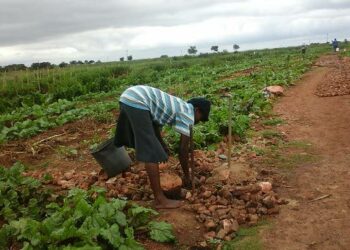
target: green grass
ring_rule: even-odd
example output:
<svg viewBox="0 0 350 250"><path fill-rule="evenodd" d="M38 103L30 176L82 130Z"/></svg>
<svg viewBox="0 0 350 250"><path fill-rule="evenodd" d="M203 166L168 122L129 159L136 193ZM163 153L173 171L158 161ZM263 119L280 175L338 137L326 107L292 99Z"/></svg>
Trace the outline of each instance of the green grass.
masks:
<svg viewBox="0 0 350 250"><path fill-rule="evenodd" d="M319 157L313 148L311 143L304 141L298 141L284 142L281 140L278 144L273 146L267 147L264 151L264 164L275 167L279 169L283 169L285 170L292 169L301 165L304 164L317 162L319 159Z"/></svg>
<svg viewBox="0 0 350 250"><path fill-rule="evenodd" d="M256 155L261 156L265 155L266 154L266 150L264 148L256 147L258 146L254 146L251 148L252 152L256 153Z"/></svg>
<svg viewBox="0 0 350 250"><path fill-rule="evenodd" d="M91 117L93 119L97 121L97 122L104 123L113 123L111 122L115 121L116 117L111 113L101 112L96 112L98 113L94 113Z"/></svg>
<svg viewBox="0 0 350 250"><path fill-rule="evenodd" d="M102 143L103 139L96 133L94 133L91 138L83 140L81 143L86 147L88 147L90 150L95 148L96 147L101 143Z"/></svg>
<svg viewBox="0 0 350 250"><path fill-rule="evenodd" d="M346 57L350 57L350 43L349 40L347 44L343 43L340 44L340 51L339 55L343 57L348 56ZM346 51L343 50L345 49Z"/></svg>
<svg viewBox="0 0 350 250"><path fill-rule="evenodd" d="M290 169L301 165L302 164L314 162L317 158L316 156L311 155L307 153L294 153L290 154L279 154L275 155L274 160L269 162L272 162L274 166L279 168Z"/></svg>
<svg viewBox="0 0 350 250"><path fill-rule="evenodd" d="M269 139L278 138L282 138L283 136L279 131L271 130L265 130L261 132L261 134L264 138Z"/></svg>
<svg viewBox="0 0 350 250"><path fill-rule="evenodd" d="M262 125L271 126L276 126L284 123L283 119L279 118L270 118L272 119L267 119L262 122L264 124Z"/></svg>
<svg viewBox="0 0 350 250"><path fill-rule="evenodd" d="M64 158L76 158L78 155L78 150L72 147L66 146L59 146L56 148L56 152Z"/></svg>
<svg viewBox="0 0 350 250"><path fill-rule="evenodd" d="M237 233L236 232L236 237L232 241L226 242L223 245L222 250L262 250L263 248L263 244L259 235L259 231L266 228L270 226L269 222L265 220L263 220L259 222L257 226L249 227L241 227Z"/></svg>

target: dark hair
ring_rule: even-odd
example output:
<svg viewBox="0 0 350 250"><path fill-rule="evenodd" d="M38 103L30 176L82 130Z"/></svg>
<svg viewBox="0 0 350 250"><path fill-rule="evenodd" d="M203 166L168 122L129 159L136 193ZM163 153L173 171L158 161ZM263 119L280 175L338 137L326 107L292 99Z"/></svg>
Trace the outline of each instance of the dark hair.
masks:
<svg viewBox="0 0 350 250"><path fill-rule="evenodd" d="M202 121L208 121L209 119L209 115L210 111L211 103L210 101L202 97L195 97L197 98L193 98L189 100L188 99L188 103L192 104L194 107L199 109L202 115Z"/></svg>

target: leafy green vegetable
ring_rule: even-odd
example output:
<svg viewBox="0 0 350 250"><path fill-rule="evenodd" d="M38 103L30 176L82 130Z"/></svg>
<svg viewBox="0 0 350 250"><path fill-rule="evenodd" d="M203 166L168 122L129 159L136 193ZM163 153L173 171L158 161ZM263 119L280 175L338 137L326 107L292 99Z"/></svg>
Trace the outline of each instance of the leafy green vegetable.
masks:
<svg viewBox="0 0 350 250"><path fill-rule="evenodd" d="M85 67L83 71L78 67L55 69L49 70L47 75L43 72L31 72L33 79L25 75L25 84L19 84L14 80L8 79L11 84L7 84L5 88L0 90L0 110L9 110L9 106L17 108L11 112L0 114L0 143L13 139L30 137L43 131L85 117L90 117L101 122L111 123L114 119L110 111L118 107L117 98L125 88L138 83L144 83L161 89L186 100L194 96L205 96L212 101L213 107L210 117L210 122L195 129L195 146L200 147L207 147L213 143L219 142L227 132L228 125L227 121L228 113L227 100L220 96L225 93L230 93L233 97L233 108L232 115L234 122L231 130L240 137L244 137L250 122L248 118L256 115L260 116L270 108L270 102L263 96L262 89L269 85L279 85L288 86L300 77L311 65L318 56L328 50L327 45L313 45L309 47L307 56L301 56L299 48L284 48L269 50L250 51L233 54L227 53L194 57L176 57L172 58L135 61L127 65L116 63ZM174 150L178 140L170 131L167 139ZM13 77L18 80L21 72L14 72L13 76L7 75L4 79ZM38 75L43 78L38 86ZM53 82L52 72L58 78ZM9 103L16 103L16 106L10 106ZM40 85L40 91L35 90ZM14 90L9 87L16 86ZM46 86L43 90L42 85Z"/></svg>
<svg viewBox="0 0 350 250"><path fill-rule="evenodd" d="M130 203L124 200L116 199L107 200L105 196L105 190L95 187L87 191L75 188L70 190L65 197L58 197L56 202L50 201L49 196L44 195L44 188L40 182L32 178L23 176L24 166L17 164L8 169L0 167L0 190L4 198L0 200L1 217L6 223L0 230L0 249L8 247L11 242L22 243L22 249L36 249L40 250L55 249L143 249L142 245L135 239L134 232L144 233L146 228L152 239L162 242L169 242L174 240L170 224L163 222L152 223L152 218L157 215L156 211Z"/></svg>
<svg viewBox="0 0 350 250"><path fill-rule="evenodd" d="M30 177L23 176L24 168L23 164L17 163L15 165L7 169L0 166L0 192L1 196L0 203L0 219L6 220L4 222L9 222L23 216L23 217L40 218L45 214L43 210L45 207L44 203L51 195L51 190L42 187L40 181Z"/></svg>
<svg viewBox="0 0 350 250"><path fill-rule="evenodd" d="M157 222L153 221L148 223L148 226L150 230L149 235L150 233L150 238L156 241L161 242L173 242L175 241L175 237L173 233L172 226L173 225L163 222Z"/></svg>
<svg viewBox="0 0 350 250"><path fill-rule="evenodd" d="M50 128L62 125L68 122L75 121L87 116L92 116L118 108L118 102L114 101L100 102L86 105L85 107L78 107L82 104L79 102L73 102L65 100L57 100L59 101L48 106L43 105L43 106L34 105L33 107L26 107L19 110L3 116L0 116L0 143L9 140L17 138L24 138L32 136ZM5 124L10 122L12 123L9 127ZM72 154L76 154L75 152L71 152Z"/></svg>

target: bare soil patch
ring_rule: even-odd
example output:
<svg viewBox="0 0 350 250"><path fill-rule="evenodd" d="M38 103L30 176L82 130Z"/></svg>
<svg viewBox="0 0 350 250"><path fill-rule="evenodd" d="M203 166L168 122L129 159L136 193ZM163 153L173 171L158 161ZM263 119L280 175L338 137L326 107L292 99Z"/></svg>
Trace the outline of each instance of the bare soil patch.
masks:
<svg viewBox="0 0 350 250"><path fill-rule="evenodd" d="M280 99L273 110L287 122L279 127L286 135L289 140L309 141L318 153L319 160L317 162L299 163L288 179L288 187L279 187L278 192L289 201L289 205L282 207L280 214L276 218L274 227L262 233L266 249L349 249L350 241L350 199L349 193L350 187L350 171L349 167L350 143L350 96L345 95L325 98L318 97L314 94L320 84L327 90L332 89L333 82L325 80L341 62L336 56L332 55L320 58L323 67L315 68L304 76L296 86L287 91L286 96ZM349 84L344 79L338 84Z"/></svg>
<svg viewBox="0 0 350 250"><path fill-rule="evenodd" d="M92 158L88 147L93 144L107 138L109 130L116 125L100 123L92 119L84 119L78 121L66 124L64 126L55 128L44 132L33 137L32 138L12 141L3 145L0 145L0 164L8 167L13 165L16 161L20 161L31 166L53 167L56 169L62 167L63 170L67 170L67 163L73 160L75 168L87 169L86 168L91 166Z"/></svg>

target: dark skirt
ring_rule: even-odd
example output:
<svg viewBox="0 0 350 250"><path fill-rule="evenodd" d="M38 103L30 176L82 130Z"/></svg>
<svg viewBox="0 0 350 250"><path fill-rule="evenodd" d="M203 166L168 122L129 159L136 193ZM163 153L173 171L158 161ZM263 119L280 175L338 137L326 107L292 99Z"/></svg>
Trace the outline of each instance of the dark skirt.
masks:
<svg viewBox="0 0 350 250"><path fill-rule="evenodd" d="M114 142L114 144L118 147L124 146L135 149L136 159L141 162L150 163L157 163L166 161L169 158L156 135L155 130L158 125L153 122L149 111L135 108L122 103L120 103L120 112L116 128L116 132Z"/></svg>

